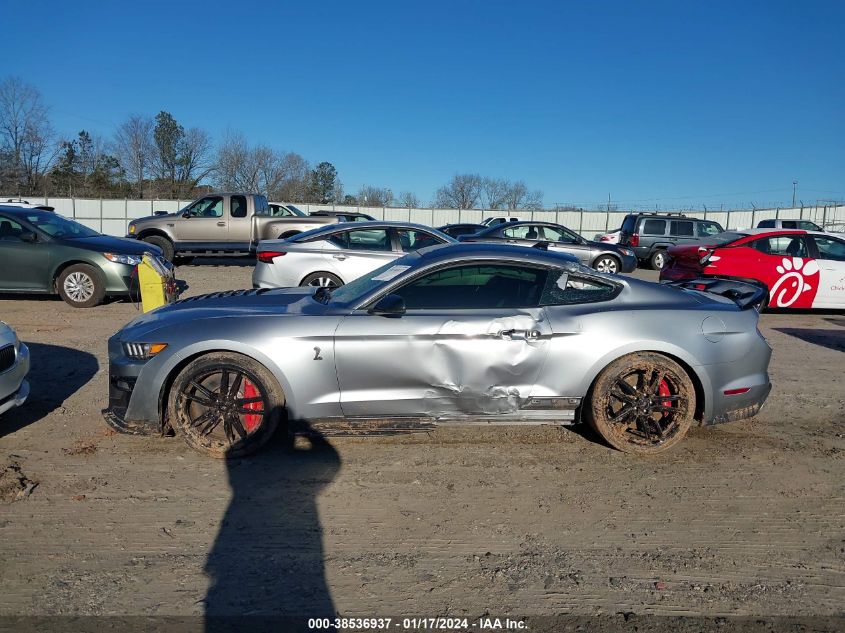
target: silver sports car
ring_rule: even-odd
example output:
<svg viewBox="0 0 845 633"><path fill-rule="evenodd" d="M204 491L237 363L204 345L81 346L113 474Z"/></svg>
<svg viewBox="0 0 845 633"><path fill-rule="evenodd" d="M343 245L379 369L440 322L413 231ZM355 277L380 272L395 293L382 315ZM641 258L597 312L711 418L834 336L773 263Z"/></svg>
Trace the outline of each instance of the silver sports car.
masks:
<svg viewBox="0 0 845 633"><path fill-rule="evenodd" d="M26 345L20 342L15 332L5 323L0 320L0 414L23 404L29 395L30 387L25 378L30 368L30 360L29 351Z"/></svg>
<svg viewBox="0 0 845 633"><path fill-rule="evenodd" d="M214 456L240 456L264 445L281 422L358 432L376 429L410 430L440 424L589 423L612 447L635 453L654 454L679 442L691 425L732 421L755 415L771 390L767 368L771 350L757 328L759 287L716 280L689 282L682 288L597 273L562 254L535 248L486 244L457 244L429 247L407 255L337 289L317 288L239 290L188 298L138 317L109 340L110 392L105 417L114 428L133 433L164 433L172 429L193 447Z"/></svg>

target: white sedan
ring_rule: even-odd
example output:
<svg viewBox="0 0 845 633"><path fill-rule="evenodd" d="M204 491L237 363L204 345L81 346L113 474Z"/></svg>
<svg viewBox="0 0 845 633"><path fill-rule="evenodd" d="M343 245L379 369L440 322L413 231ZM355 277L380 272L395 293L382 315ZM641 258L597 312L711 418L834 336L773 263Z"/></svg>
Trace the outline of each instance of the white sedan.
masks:
<svg viewBox="0 0 845 633"><path fill-rule="evenodd" d="M254 288L267 288L305 286L338 287L412 251L437 244L456 243L454 239L434 229L411 223L374 221L327 225L302 233L285 240L265 240L258 243L256 265L252 279Z"/></svg>

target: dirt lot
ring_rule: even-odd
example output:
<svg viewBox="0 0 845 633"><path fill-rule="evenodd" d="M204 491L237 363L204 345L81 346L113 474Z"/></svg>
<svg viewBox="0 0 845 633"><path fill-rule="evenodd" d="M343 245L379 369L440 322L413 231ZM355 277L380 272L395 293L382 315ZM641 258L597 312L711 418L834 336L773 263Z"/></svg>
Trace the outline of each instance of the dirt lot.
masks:
<svg viewBox="0 0 845 633"><path fill-rule="evenodd" d="M842 615L845 602L845 404L845 314L764 313L760 327L775 350L770 371L775 388L764 410L753 420L695 431L676 449L662 458L642 459L608 449L586 431L553 427L445 429L406 437L334 438L323 444L279 441L255 458L227 464L193 453L180 440L114 435L99 416L107 398L107 337L138 313L132 303L116 302L90 310L75 310L58 300L1 296L0 317L12 325L33 352L32 395L26 406L3 416L0 429L0 615L268 613L292 610L312 615L383 616L489 615L518 617L557 614ZM251 266L233 259L179 268L192 293L250 286Z"/></svg>

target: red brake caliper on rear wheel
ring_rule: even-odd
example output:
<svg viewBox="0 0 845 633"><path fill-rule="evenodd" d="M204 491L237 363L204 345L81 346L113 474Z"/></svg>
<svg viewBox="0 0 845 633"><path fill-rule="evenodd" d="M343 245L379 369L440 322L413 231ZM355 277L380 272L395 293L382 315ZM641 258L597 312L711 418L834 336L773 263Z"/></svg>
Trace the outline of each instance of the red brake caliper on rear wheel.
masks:
<svg viewBox="0 0 845 633"><path fill-rule="evenodd" d="M247 402L242 408L256 411L256 414L246 414L244 417L244 426L247 433L251 432L260 425L263 415L263 403L260 401L256 402ZM243 389L243 398L247 400L253 398L260 397L260 393L252 382L244 378Z"/></svg>
<svg viewBox="0 0 845 633"><path fill-rule="evenodd" d="M664 396L670 396L672 395L668 384L664 378L659 385L658 391L659 395ZM665 400L661 402L661 406L666 407L671 407L672 404L671 401Z"/></svg>

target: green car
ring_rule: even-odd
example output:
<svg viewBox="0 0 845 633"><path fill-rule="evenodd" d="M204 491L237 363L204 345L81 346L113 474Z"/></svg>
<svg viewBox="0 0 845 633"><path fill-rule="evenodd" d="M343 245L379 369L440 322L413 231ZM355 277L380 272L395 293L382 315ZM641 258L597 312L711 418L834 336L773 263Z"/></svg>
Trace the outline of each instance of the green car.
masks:
<svg viewBox="0 0 845 633"><path fill-rule="evenodd" d="M133 282L133 275L145 251L160 257L161 251L158 247L137 241L103 235L81 224L50 211L6 206L0 205L0 293L34 293L59 294L64 301L75 307L92 307L101 303L106 295L128 295Z"/></svg>

